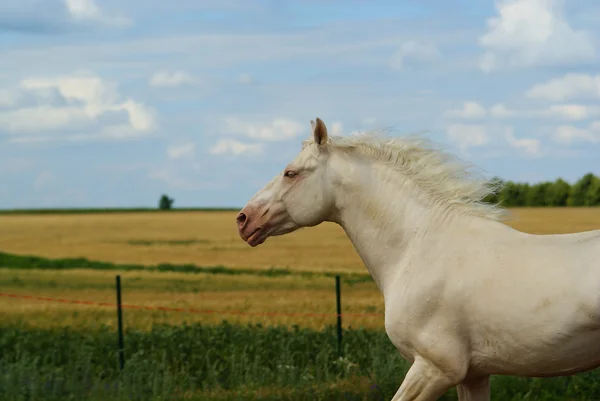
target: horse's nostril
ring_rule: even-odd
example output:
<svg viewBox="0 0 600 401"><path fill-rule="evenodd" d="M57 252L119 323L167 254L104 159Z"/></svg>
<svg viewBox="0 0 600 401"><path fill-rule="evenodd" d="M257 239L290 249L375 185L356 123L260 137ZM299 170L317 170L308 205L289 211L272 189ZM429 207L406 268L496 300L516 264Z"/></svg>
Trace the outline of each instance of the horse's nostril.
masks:
<svg viewBox="0 0 600 401"><path fill-rule="evenodd" d="M239 226L243 225L246 221L247 220L247 216L243 213L239 213L236 219L237 223Z"/></svg>

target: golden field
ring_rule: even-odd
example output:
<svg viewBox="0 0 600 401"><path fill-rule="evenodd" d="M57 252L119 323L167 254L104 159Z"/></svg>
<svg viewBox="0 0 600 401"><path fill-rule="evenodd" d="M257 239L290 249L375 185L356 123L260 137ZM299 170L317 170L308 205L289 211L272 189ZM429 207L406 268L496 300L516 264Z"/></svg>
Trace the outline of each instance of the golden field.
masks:
<svg viewBox="0 0 600 401"><path fill-rule="evenodd" d="M328 224L268 240L261 246L253 249L238 237L235 222L236 212L175 212L171 213L141 213L37 215L0 215L0 248L6 252L21 254L31 254L53 258L58 257L81 257L118 263L155 264L163 262L178 264L191 263L204 266L223 265L229 267L239 267L266 269L274 266L302 270L362 271L361 263L341 228Z"/></svg>
<svg viewBox="0 0 600 401"><path fill-rule="evenodd" d="M283 236L270 238L258 248L251 248L238 237L235 224L235 212L175 212L171 213L135 213L24 215L0 215L0 249L8 253L39 255L51 258L62 257L80 257L117 263L154 264L165 262L176 264L190 263L202 266L223 265L229 267L241 267L259 269L278 267L301 271L365 272L360 260L342 229L337 225L326 223ZM576 232L600 228L600 208L574 208L538 209L510 209L515 217L508 224L522 231L543 234Z"/></svg>
<svg viewBox="0 0 600 401"><path fill-rule="evenodd" d="M270 267L288 267L294 271L367 272L344 233L337 225L325 224L280 237L272 238L257 248L250 247L237 236L234 212L175 212L171 213L155 213L16 215L0 215L0 250L4 252L49 257L85 257L92 260L151 265L165 262L176 264L191 263L201 266L221 265L234 268L266 269ZM335 323L335 286L333 278L319 276L310 278L299 276L261 277L254 275L167 273L137 271L122 272L124 304L198 309L208 313L198 314L128 309L124 311L126 326L147 329L156 323L177 323L198 321L212 324L227 320L231 322L297 325L316 328ZM115 302L115 271L73 270L26 270L0 269L0 292L111 303ZM41 326L69 326L91 328L99 324L115 325L115 308L46 302L0 297L0 311L2 322ZM507 224L526 232L542 234L577 232L600 228L600 208L528 209L511 209L514 216ZM344 327L383 328L383 305L381 296L372 282L342 285L343 313L375 313L377 316L343 317ZM260 314L269 312L331 314L327 316L268 316Z"/></svg>

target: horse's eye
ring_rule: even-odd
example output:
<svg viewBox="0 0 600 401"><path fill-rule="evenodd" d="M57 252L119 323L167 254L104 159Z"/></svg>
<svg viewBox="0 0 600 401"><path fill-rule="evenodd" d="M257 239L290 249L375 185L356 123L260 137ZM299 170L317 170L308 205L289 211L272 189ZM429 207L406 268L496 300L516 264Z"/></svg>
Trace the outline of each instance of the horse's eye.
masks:
<svg viewBox="0 0 600 401"><path fill-rule="evenodd" d="M289 170L284 173L284 176L288 178L293 178L298 174L294 171Z"/></svg>

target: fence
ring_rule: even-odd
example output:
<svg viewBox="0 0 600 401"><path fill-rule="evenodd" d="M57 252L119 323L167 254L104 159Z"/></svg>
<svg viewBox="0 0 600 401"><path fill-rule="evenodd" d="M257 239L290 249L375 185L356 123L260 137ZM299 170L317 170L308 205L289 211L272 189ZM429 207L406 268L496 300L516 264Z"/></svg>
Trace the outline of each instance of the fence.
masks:
<svg viewBox="0 0 600 401"><path fill-rule="evenodd" d="M337 325L337 347L339 356L343 357L342 344L342 316L380 316L380 314L372 313L350 313L342 314L341 297L341 282L339 274L335 276L336 303L336 314L320 313L291 313L269 312L251 312L229 311L204 310L189 308L179 308L159 306L149 306L126 304L122 304L121 283L121 279L120 275L116 275L116 304L104 302L99 302L25 295L6 293L0 293L0 297L20 299L26 299L40 301L66 303L107 307L116 307L117 315L117 343L120 369L123 370L125 365L124 344L125 341L123 329L123 309L135 309L158 310L169 312L184 312L198 314L229 314L263 316L291 316L316 317L335 316Z"/></svg>

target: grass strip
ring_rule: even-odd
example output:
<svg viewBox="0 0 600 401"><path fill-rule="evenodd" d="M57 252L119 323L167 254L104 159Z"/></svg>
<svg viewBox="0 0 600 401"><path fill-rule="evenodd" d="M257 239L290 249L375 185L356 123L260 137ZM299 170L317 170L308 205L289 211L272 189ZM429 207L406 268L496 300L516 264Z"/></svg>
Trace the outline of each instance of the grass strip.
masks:
<svg viewBox="0 0 600 401"><path fill-rule="evenodd" d="M339 274L342 281L348 284L373 281L369 274L352 273L319 272L299 271L274 267L266 269L231 268L224 266L198 266L194 264L177 264L163 263L155 265L125 264L119 264L101 261L94 261L83 257L75 258L62 258L54 259L30 255L18 255L0 251L0 267L11 269L42 269L57 270L80 269L90 269L110 271L139 271L162 272L193 273L201 273L231 275L252 275L264 277L298 276L307 277L334 277Z"/></svg>

